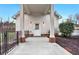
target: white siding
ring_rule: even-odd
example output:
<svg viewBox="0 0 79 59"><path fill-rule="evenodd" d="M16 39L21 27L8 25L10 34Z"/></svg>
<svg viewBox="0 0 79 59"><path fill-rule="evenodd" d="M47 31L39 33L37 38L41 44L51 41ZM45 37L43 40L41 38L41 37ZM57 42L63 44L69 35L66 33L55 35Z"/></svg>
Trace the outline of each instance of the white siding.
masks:
<svg viewBox="0 0 79 59"><path fill-rule="evenodd" d="M50 28L50 15L45 15L43 19L44 23L42 27L42 31L43 29L42 34L44 33L48 33L48 32Z"/></svg>
<svg viewBox="0 0 79 59"><path fill-rule="evenodd" d="M35 29L35 23L41 24L40 25L40 31L43 35L44 34L48 33L50 25L50 14L47 15L35 16L25 14L24 17L24 30L27 31L28 30L32 32L33 33ZM21 25L20 22L20 17L19 15L16 19L16 31L20 31L21 26L19 25ZM58 20L56 21L55 19L55 28L59 27L58 26L57 23L58 25ZM43 23L44 23L44 24L43 25Z"/></svg>
<svg viewBox="0 0 79 59"><path fill-rule="evenodd" d="M29 16L28 15L24 15L24 30L27 31L29 30Z"/></svg>
<svg viewBox="0 0 79 59"><path fill-rule="evenodd" d="M21 30L20 21L20 17L17 17L16 20L16 31L20 31Z"/></svg>
<svg viewBox="0 0 79 59"><path fill-rule="evenodd" d="M59 24L58 20L59 22L58 18L55 17L54 20L54 27L55 33L58 33L59 31Z"/></svg>

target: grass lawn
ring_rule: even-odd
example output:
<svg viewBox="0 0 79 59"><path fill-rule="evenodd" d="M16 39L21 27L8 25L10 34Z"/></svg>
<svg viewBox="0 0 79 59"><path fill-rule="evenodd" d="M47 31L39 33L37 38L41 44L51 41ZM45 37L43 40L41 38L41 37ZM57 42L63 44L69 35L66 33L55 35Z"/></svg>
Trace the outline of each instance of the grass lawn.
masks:
<svg viewBox="0 0 79 59"><path fill-rule="evenodd" d="M16 33L14 32L7 32L7 40L8 42L13 41L16 37ZM4 41L4 33L0 33L0 45L1 43L1 39L3 43Z"/></svg>
<svg viewBox="0 0 79 59"><path fill-rule="evenodd" d="M8 50L11 49L13 46L15 46L16 43L15 38L16 38L16 33L15 32L7 32L7 46L6 45L4 45L5 40L4 40L4 33L0 33L0 45L2 47L2 54L5 53L5 46L6 46L8 52ZM2 45L1 45L1 42L2 42ZM3 40L1 41L1 40ZM14 41L15 41L15 42Z"/></svg>

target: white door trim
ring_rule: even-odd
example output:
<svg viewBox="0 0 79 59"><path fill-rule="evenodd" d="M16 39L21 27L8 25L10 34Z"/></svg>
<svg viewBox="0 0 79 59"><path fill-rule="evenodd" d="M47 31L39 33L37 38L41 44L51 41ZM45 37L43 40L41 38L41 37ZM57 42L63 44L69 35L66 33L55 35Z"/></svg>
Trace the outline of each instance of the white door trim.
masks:
<svg viewBox="0 0 79 59"><path fill-rule="evenodd" d="M36 26L34 30L34 34L33 32L34 36L41 36L40 24L38 23L36 23L35 26ZM37 24L38 24L38 25L37 26ZM37 28L36 29L36 27L37 27Z"/></svg>

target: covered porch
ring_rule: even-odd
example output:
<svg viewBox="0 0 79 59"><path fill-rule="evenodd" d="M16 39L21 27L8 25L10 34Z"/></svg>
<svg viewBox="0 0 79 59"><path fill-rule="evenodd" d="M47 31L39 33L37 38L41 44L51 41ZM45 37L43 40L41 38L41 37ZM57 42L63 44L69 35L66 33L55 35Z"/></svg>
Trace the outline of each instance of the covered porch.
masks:
<svg viewBox="0 0 79 59"><path fill-rule="evenodd" d="M49 34L48 36L49 38L49 42L52 42L50 43L55 42L56 38L55 40L55 34L54 36L55 32L55 25L54 21L57 19L55 19L54 10L54 5L48 4L32 4L34 5L30 4L29 5L27 4L22 4L20 10L20 15L19 13L20 17L20 26L19 31L21 32L20 37L20 42L25 42L26 40L25 39L29 36L26 35L25 37L25 25L26 27L29 26L25 24L24 18L24 14L30 15L31 16L35 16L31 19L36 19L36 21L39 20L41 21L36 22L35 21L36 30L33 30L33 35L37 36L41 36L42 33L41 32L43 31L41 27L43 26L38 23L40 22L40 24L42 20L40 16L42 16L43 18L43 16L48 14L49 16L49 26L45 25L48 27L49 27ZM16 28L17 33L18 31L17 26ZM47 27L46 29L43 30L45 30L48 29ZM38 19L38 17L39 17L39 18ZM31 30L31 29L30 28L30 30ZM37 29L38 29L38 30L37 31Z"/></svg>
<svg viewBox="0 0 79 59"><path fill-rule="evenodd" d="M73 55L66 50L56 43L50 43L48 42L49 38L45 37L28 37L26 40L28 41L24 43L20 43L18 47L17 45L13 50L8 53L8 55Z"/></svg>

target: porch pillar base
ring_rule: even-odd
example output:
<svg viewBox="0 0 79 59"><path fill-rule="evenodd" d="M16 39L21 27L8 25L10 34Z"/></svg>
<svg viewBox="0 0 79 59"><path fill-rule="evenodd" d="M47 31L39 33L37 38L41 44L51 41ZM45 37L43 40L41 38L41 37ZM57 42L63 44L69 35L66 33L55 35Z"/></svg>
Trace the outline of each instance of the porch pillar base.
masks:
<svg viewBox="0 0 79 59"><path fill-rule="evenodd" d="M49 40L50 43L55 43L56 42L56 38L54 37L50 37Z"/></svg>
<svg viewBox="0 0 79 59"><path fill-rule="evenodd" d="M20 40L21 43L27 42L25 40L25 37L21 37Z"/></svg>

